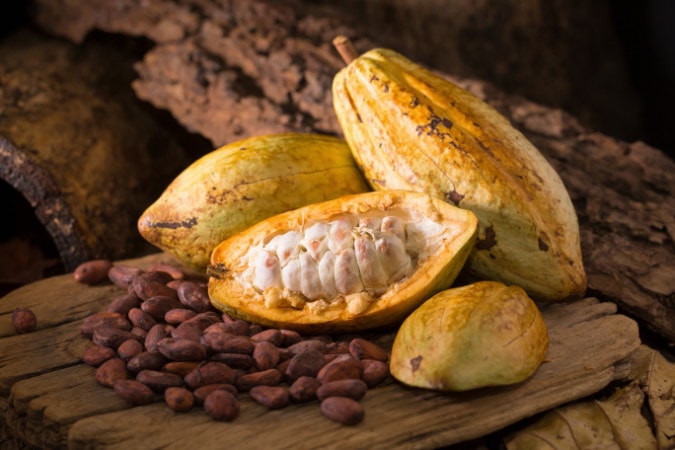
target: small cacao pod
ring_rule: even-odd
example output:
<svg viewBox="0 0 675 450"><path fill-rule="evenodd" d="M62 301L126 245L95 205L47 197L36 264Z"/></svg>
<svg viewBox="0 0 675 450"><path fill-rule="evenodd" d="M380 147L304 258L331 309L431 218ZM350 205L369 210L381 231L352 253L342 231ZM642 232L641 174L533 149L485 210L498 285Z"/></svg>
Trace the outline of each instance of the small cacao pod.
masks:
<svg viewBox="0 0 675 450"><path fill-rule="evenodd" d="M221 241L257 222L278 213L348 194L365 192L370 190L354 161L347 144L338 138L308 133L284 133L252 137L228 144L203 156L194 162L178 175L155 202L147 208L138 221L139 232L149 242L197 270L205 270L212 250Z"/></svg>
<svg viewBox="0 0 675 450"><path fill-rule="evenodd" d="M409 386L446 391L463 391L482 387L514 384L523 381L534 373L546 356L549 341L547 328L538 308L522 288L493 281L483 281L468 285L444 290L431 297L405 319L395 336L390 359L390 372L393 377Z"/></svg>
<svg viewBox="0 0 675 450"><path fill-rule="evenodd" d="M469 280L496 280L521 286L536 300L555 301L582 297L586 288L586 277L582 260L577 216L567 191L558 174L536 148L497 111L475 95L388 49L373 49L357 57L337 73L333 82L333 103L339 122L356 160L374 189L402 189L420 191L473 211L479 219L478 241L467 263Z"/></svg>
<svg viewBox="0 0 675 450"><path fill-rule="evenodd" d="M262 325L320 333L369 329L400 322L406 315L432 294L451 285L462 267L475 241L477 220L474 214L422 193L407 191L378 191L347 196L307 206L271 217L222 242L213 252L209 269L209 294L213 305L224 312Z"/></svg>

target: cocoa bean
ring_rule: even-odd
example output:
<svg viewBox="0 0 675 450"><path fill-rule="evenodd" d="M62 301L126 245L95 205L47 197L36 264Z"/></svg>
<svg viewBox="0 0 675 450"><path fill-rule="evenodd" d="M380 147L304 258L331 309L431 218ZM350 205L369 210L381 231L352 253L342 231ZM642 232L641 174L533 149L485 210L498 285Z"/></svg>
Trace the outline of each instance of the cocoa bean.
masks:
<svg viewBox="0 0 675 450"><path fill-rule="evenodd" d="M192 389L193 389L206 384L214 384L218 383L231 384L235 382L235 373L229 366L223 363L212 361L199 365L184 377L185 383Z"/></svg>
<svg viewBox="0 0 675 450"><path fill-rule="evenodd" d="M222 322L220 316L214 312L208 311L210 312L205 312L199 313L194 317L187 320L186 322L197 324L202 330L204 330L213 324Z"/></svg>
<svg viewBox="0 0 675 450"><path fill-rule="evenodd" d="M266 341L272 344L277 347L282 345L283 339L283 335L281 331L277 329L272 329L270 328L251 335L251 339L255 342Z"/></svg>
<svg viewBox="0 0 675 450"><path fill-rule="evenodd" d="M130 287L134 279L143 271L139 268L129 266L119 265L113 265L108 272L108 278L113 284L126 290Z"/></svg>
<svg viewBox="0 0 675 450"><path fill-rule="evenodd" d="M363 368L362 379L370 388L377 386L389 375L389 366L386 362L370 359L363 359L361 362Z"/></svg>
<svg viewBox="0 0 675 450"><path fill-rule="evenodd" d="M371 359L386 362L389 358L389 353L382 347L372 342L362 338L354 338L349 343L349 351L355 358L360 360L365 359Z"/></svg>
<svg viewBox="0 0 675 450"><path fill-rule="evenodd" d="M184 339L188 339L196 341L199 341L202 335L202 330L198 323L194 322L183 322L171 331L171 337L176 338Z"/></svg>
<svg viewBox="0 0 675 450"><path fill-rule="evenodd" d="M144 342L147 336L148 331L141 328L137 327L134 326L131 330L131 332L140 342Z"/></svg>
<svg viewBox="0 0 675 450"><path fill-rule="evenodd" d="M155 392L162 392L169 387L179 387L183 385L183 381L181 377L175 374L152 370L142 370L136 374L136 380L137 380L146 385Z"/></svg>
<svg viewBox="0 0 675 450"><path fill-rule="evenodd" d="M280 345L284 347L289 347L301 341L302 337L299 333L293 330L281 329L280 331L282 335L282 342Z"/></svg>
<svg viewBox="0 0 675 450"><path fill-rule="evenodd" d="M349 353L349 342L341 341L333 342L326 345L326 354L342 354Z"/></svg>
<svg viewBox="0 0 675 450"><path fill-rule="evenodd" d="M280 358L278 349L270 341L262 341L255 344L252 356L258 370L265 370L273 368L278 364Z"/></svg>
<svg viewBox="0 0 675 450"><path fill-rule="evenodd" d="M301 353L307 351L311 349L316 350L322 353L326 353L326 344L323 340L317 339L305 339L298 342L287 347L292 354L296 354Z"/></svg>
<svg viewBox="0 0 675 450"><path fill-rule="evenodd" d="M234 395L238 394L235 386L230 384L219 383L217 384L209 384L198 387L193 391L195 403L199 404L203 404L206 397L212 392L218 390L224 390L229 392Z"/></svg>
<svg viewBox="0 0 675 450"><path fill-rule="evenodd" d="M219 333L207 333L202 336L201 342L206 346L214 353L238 353L251 355L254 349L254 345L249 338L241 336L223 334Z"/></svg>
<svg viewBox="0 0 675 450"><path fill-rule="evenodd" d="M80 330L81 334L89 338L93 337L94 330L105 327L116 328L127 331L131 330L132 326L131 322L124 315L114 312L105 312L90 315L84 318Z"/></svg>
<svg viewBox="0 0 675 450"><path fill-rule="evenodd" d="M198 342L192 340L171 338L168 337L160 340L157 344L157 350L167 358L174 361L196 361L206 359L206 349Z"/></svg>
<svg viewBox="0 0 675 450"><path fill-rule="evenodd" d="M308 350L297 354L290 359L287 367L284 373L289 381L292 382L303 376L316 377L320 370L325 364L324 354L316 349L310 349Z"/></svg>
<svg viewBox="0 0 675 450"><path fill-rule="evenodd" d="M254 366L253 357L250 355L234 353L217 353L211 355L210 360L220 362L226 364L234 369L241 369L246 370Z"/></svg>
<svg viewBox="0 0 675 450"><path fill-rule="evenodd" d="M248 336L249 334L250 323L241 319L237 319L232 322L233 332L234 330L235 335L242 336Z"/></svg>
<svg viewBox="0 0 675 450"><path fill-rule="evenodd" d="M117 349L117 353L120 358L127 362L134 356L144 351L144 345L136 339L132 338L126 340L119 345Z"/></svg>
<svg viewBox="0 0 675 450"><path fill-rule="evenodd" d="M290 395L286 387L276 386L269 386L261 385L259 386L255 386L250 389L249 394L253 400L269 409L279 409L288 405L290 401Z"/></svg>
<svg viewBox="0 0 675 450"><path fill-rule="evenodd" d="M175 308L166 312L164 319L165 322L173 325L177 325L184 322L189 319L195 317L196 313L191 310L183 308Z"/></svg>
<svg viewBox="0 0 675 450"><path fill-rule="evenodd" d="M154 393L148 386L136 380L130 379L118 379L113 383L112 387L116 394L126 402L133 406L146 405L152 403L154 398Z"/></svg>
<svg viewBox="0 0 675 450"><path fill-rule="evenodd" d="M96 370L95 375L96 382L107 387L112 387L114 382L117 380L130 378L126 368L126 363L120 358L112 358L102 363Z"/></svg>
<svg viewBox="0 0 675 450"><path fill-rule="evenodd" d="M130 287L139 298L144 301L152 297L159 296L165 296L177 299L176 291L165 285L171 280L170 275L164 272L154 271L149 271L147 272L141 272L136 275L131 282Z"/></svg>
<svg viewBox="0 0 675 450"><path fill-rule="evenodd" d="M130 339L136 339L136 336L129 331L108 327L102 327L95 330L92 337L92 342L97 345L108 347L115 349L124 341Z"/></svg>
<svg viewBox="0 0 675 450"><path fill-rule="evenodd" d="M18 307L13 310L12 317L12 322L13 326L17 333L21 334L31 332L36 328L37 324L37 318L33 311L26 307Z"/></svg>
<svg viewBox="0 0 675 450"><path fill-rule="evenodd" d="M207 395L204 401L203 406L208 416L215 420L222 421L233 421L239 416L240 410L240 405L238 400L235 395L225 390L215 390Z"/></svg>
<svg viewBox="0 0 675 450"><path fill-rule="evenodd" d="M234 330L230 322L218 322L210 325L204 329L204 333L223 333L231 335L235 335Z"/></svg>
<svg viewBox="0 0 675 450"><path fill-rule="evenodd" d="M368 385L361 379L341 379L324 383L317 389L316 394L319 401L322 401L329 397L347 397L356 400L360 400L366 393L368 389Z"/></svg>
<svg viewBox="0 0 675 450"><path fill-rule="evenodd" d="M192 392L187 389L180 387L168 387L164 392L165 403L169 406L168 407L177 412L185 412L191 409L194 404L194 396Z"/></svg>
<svg viewBox="0 0 675 450"><path fill-rule="evenodd" d="M180 302L189 308L199 313L208 311L211 307L210 300L208 294L207 289L196 283L191 281L185 281L180 283L176 291Z"/></svg>
<svg viewBox="0 0 675 450"><path fill-rule="evenodd" d="M237 378L235 382L235 385L240 392L248 392L252 387L264 385L269 386L276 386L281 382L282 376L278 370L274 369L268 369L268 370L249 373L243 375Z"/></svg>
<svg viewBox="0 0 675 450"><path fill-rule="evenodd" d="M123 316L126 316L131 308L138 308L141 302L140 298L134 293L129 293L124 295L116 297L108 306L106 309L106 312L110 312L117 313Z"/></svg>
<svg viewBox="0 0 675 450"><path fill-rule="evenodd" d="M161 368L162 372L172 373L177 375L183 378L201 364L203 363L199 361L171 361L164 364Z"/></svg>
<svg viewBox="0 0 675 450"><path fill-rule="evenodd" d="M170 333L173 327L163 324L156 324L148 331L144 341L145 348L149 351L157 351L157 343L161 340L170 336Z"/></svg>
<svg viewBox="0 0 675 450"><path fill-rule="evenodd" d="M139 328L147 331L157 324L155 318L148 313L139 308L134 307L130 309L127 315L132 325Z"/></svg>
<svg viewBox="0 0 675 450"><path fill-rule="evenodd" d="M327 382L343 379L360 379L362 374L363 369L360 361L355 358L350 354L345 354L343 355L339 355L337 358L323 366L316 376L319 381L323 384Z"/></svg>
<svg viewBox="0 0 675 450"><path fill-rule="evenodd" d="M320 409L324 416L331 420L347 426L355 425L361 422L364 418L365 412L361 404L357 401L353 399L344 397L329 397L322 401L320 405Z"/></svg>
<svg viewBox="0 0 675 450"><path fill-rule="evenodd" d="M127 369L133 373L137 373L143 370L159 370L167 363L167 359L162 354L157 351L145 351L133 356L127 363Z"/></svg>
<svg viewBox="0 0 675 450"><path fill-rule="evenodd" d="M84 363L90 366L94 367L98 367L104 362L108 360L117 356L115 350L111 349L112 348L96 345L94 345L87 348L83 353L82 359Z"/></svg>
<svg viewBox="0 0 675 450"><path fill-rule="evenodd" d="M167 311L177 308L181 308L182 304L177 299L170 296L162 295L157 295L145 299L141 304L141 309L148 314L155 320L159 322L164 320L164 317Z"/></svg>
<svg viewBox="0 0 675 450"><path fill-rule="evenodd" d="M168 264L160 263L154 263L147 271L154 272L162 272L168 274L172 280L181 280L185 279L185 274L182 270L177 267Z"/></svg>
<svg viewBox="0 0 675 450"><path fill-rule="evenodd" d="M248 330L248 336L250 337L263 331L263 327L261 325L254 323L250 323Z"/></svg>
<svg viewBox="0 0 675 450"><path fill-rule="evenodd" d="M101 259L96 260L92 260L84 262L78 265L73 272L73 276L76 282L89 285L98 284L108 280L108 270L113 267L113 263L109 260Z"/></svg>
<svg viewBox="0 0 675 450"><path fill-rule="evenodd" d="M313 400L317 398L317 391L321 383L316 378L308 376L300 376L292 383L289 389L289 393L292 400L296 402L305 402Z"/></svg>

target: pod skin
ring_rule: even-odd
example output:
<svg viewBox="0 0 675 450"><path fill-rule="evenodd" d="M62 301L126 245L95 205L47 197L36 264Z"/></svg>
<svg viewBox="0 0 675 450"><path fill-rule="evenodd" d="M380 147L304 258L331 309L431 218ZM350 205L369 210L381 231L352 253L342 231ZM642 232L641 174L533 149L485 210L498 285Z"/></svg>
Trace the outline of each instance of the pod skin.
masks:
<svg viewBox="0 0 675 450"><path fill-rule="evenodd" d="M347 196L304 207L269 218L221 243L213 252L209 269L209 293L212 303L217 309L235 316L267 326L288 328L309 333L325 333L363 330L396 324L432 294L451 285L465 262L475 242L477 219L470 211L460 209L425 194L408 191L377 191ZM384 217L400 219L408 224L405 238L409 247L413 248L414 270L382 286L365 287L369 282L365 280L363 290L332 298L324 297L310 299L289 288L258 286L251 276L251 260L256 258L256 253L270 248L275 237L323 223L333 224L346 217L357 217L361 221L384 221ZM361 280L371 276L369 267L362 267ZM369 299L362 308L357 306L364 297ZM301 271L303 277L312 273ZM360 228L353 228L353 233L358 233ZM364 235L379 233L366 231Z"/></svg>
<svg viewBox="0 0 675 450"><path fill-rule="evenodd" d="M369 187L356 165L346 143L341 139L317 134L303 133L285 133L252 137L226 145L205 155L191 164L169 185L163 193L138 219L138 230L146 240L195 269L205 271L213 248L223 240L255 223L278 213L345 195L369 191Z"/></svg>
<svg viewBox="0 0 675 450"><path fill-rule="evenodd" d="M549 339L546 325L537 307L522 288L491 281L484 281L442 291L432 297L407 317L398 331L391 350L390 372L396 379L410 386L443 391L462 391L491 386L509 385L523 381L533 374L543 361L548 350Z"/></svg>
<svg viewBox="0 0 675 450"><path fill-rule="evenodd" d="M388 49L373 49L354 59L333 78L333 98L336 114L356 160L374 189L406 189L420 191L473 211L479 219L479 233L477 245L467 263L470 280L496 280L521 286L536 300L556 301L580 298L586 290L586 277L582 260L577 216L565 187L557 173L535 147L498 112L474 95Z"/></svg>

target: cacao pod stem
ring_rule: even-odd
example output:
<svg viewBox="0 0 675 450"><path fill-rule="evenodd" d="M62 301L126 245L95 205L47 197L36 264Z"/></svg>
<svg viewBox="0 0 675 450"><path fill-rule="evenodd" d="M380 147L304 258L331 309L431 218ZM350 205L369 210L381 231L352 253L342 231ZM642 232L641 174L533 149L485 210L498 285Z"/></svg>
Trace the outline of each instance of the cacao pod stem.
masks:
<svg viewBox="0 0 675 450"><path fill-rule="evenodd" d="M358 52L357 52L349 38L343 35L339 35L333 39L333 44L345 63L348 64L359 56Z"/></svg>

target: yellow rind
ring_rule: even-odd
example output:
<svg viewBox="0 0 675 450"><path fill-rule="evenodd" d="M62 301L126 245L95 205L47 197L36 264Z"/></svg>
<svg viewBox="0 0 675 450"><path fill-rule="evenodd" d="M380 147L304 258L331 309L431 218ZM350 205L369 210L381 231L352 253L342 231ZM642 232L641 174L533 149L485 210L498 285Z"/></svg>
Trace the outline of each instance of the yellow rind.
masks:
<svg viewBox="0 0 675 450"><path fill-rule="evenodd" d="M582 260L576 212L560 177L538 150L496 110L472 94L388 49L375 49L361 55L335 75L333 86L333 96L335 111L355 159L374 189L406 189L424 192L474 212L480 221L478 243L468 261L469 274L475 279L492 279L520 285L536 300L553 301L577 298L585 294L586 278Z"/></svg>
<svg viewBox="0 0 675 450"><path fill-rule="evenodd" d="M146 240L195 269L202 271L206 269L213 248L223 240L257 222L273 215L309 204L323 201L344 195L370 191L369 187L355 163L347 145L343 140L333 137L307 133L285 133L252 137L228 144L201 157L179 174L156 201L148 207L138 220L138 230Z"/></svg>
<svg viewBox="0 0 675 450"><path fill-rule="evenodd" d="M317 204L310 205L269 218L226 240L213 250L210 264L222 274L209 279L209 296L214 307L237 317L266 326L288 328L307 333L324 333L354 331L377 328L399 323L408 314L432 294L451 285L463 266L475 242L477 226L477 219L473 213L453 206L425 194L408 191L376 191L367 193L346 196ZM414 273L402 281L394 284L361 315L351 315L340 301L319 314L311 313L306 305L303 309L286 308L266 308L263 295L250 288L242 285L236 276L246 270L247 252L252 248L258 246L272 234L301 229L306 221L328 221L344 213L362 214L374 209L384 211L403 208L415 217L426 217L442 223L444 227L442 243L436 252L420 261Z"/></svg>

